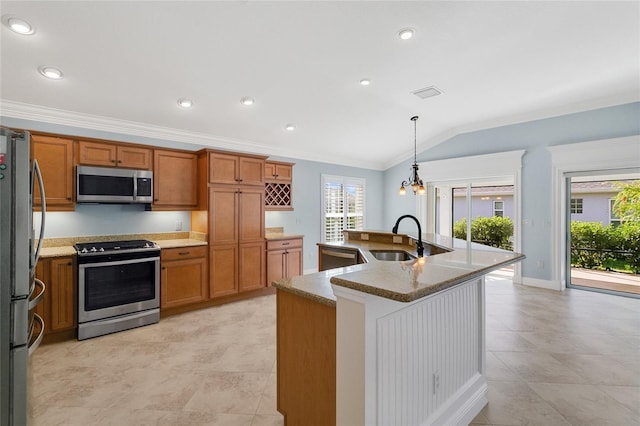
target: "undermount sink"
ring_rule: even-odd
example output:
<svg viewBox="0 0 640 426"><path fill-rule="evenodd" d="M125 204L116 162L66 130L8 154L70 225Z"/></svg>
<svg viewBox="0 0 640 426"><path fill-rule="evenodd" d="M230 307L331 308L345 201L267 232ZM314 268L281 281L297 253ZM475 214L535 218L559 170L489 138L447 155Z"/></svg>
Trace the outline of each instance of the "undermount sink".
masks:
<svg viewBox="0 0 640 426"><path fill-rule="evenodd" d="M383 261L404 261L416 259L417 257L405 251L399 250L370 250L370 253L377 259Z"/></svg>

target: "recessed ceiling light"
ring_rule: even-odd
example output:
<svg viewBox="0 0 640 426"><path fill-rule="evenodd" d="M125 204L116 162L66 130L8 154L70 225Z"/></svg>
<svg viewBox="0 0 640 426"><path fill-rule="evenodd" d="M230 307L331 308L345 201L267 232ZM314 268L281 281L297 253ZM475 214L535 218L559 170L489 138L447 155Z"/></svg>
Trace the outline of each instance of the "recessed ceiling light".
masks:
<svg viewBox="0 0 640 426"><path fill-rule="evenodd" d="M284 126L285 130L289 131L290 132L294 131L296 128L297 127L293 124L288 124Z"/></svg>
<svg viewBox="0 0 640 426"><path fill-rule="evenodd" d="M415 29L411 28L404 28L397 33L398 37L402 40L408 40L415 36Z"/></svg>
<svg viewBox="0 0 640 426"><path fill-rule="evenodd" d="M63 75L62 71L54 67L46 66L42 66L37 69L40 73L40 74L50 79L57 80L63 79Z"/></svg>
<svg viewBox="0 0 640 426"><path fill-rule="evenodd" d="M250 106L254 104L255 102L255 100L253 98L249 97L242 97L240 101L242 105Z"/></svg>
<svg viewBox="0 0 640 426"><path fill-rule="evenodd" d="M185 98L179 98L177 102L180 107L185 108L191 108L193 105L193 101L190 100Z"/></svg>
<svg viewBox="0 0 640 426"><path fill-rule="evenodd" d="M35 33L35 28L25 20L11 15L6 15L2 18L2 22L10 29L14 32L23 35L30 35Z"/></svg>
<svg viewBox="0 0 640 426"><path fill-rule="evenodd" d="M367 86L371 84L371 80L367 78L365 78L360 80L360 84L363 86Z"/></svg>

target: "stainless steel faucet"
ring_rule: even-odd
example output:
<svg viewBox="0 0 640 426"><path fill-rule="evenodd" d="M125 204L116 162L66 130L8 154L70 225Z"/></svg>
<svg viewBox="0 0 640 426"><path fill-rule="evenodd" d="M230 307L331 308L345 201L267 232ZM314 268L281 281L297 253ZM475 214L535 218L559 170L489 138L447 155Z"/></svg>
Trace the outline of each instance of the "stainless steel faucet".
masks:
<svg viewBox="0 0 640 426"><path fill-rule="evenodd" d="M414 220L417 225L418 231L417 244L416 242L417 247L417 251L418 257L423 257L424 248L421 237L422 236L421 227L419 221L415 216L411 215L403 215L397 219L395 225L392 229L393 233L397 234L399 223L405 218L410 218Z"/></svg>

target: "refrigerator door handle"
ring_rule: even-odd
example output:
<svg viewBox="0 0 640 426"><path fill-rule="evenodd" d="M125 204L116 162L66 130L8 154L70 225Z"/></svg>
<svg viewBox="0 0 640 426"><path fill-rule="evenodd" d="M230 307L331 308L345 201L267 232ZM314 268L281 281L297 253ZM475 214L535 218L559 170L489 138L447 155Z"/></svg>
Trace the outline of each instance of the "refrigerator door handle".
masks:
<svg viewBox="0 0 640 426"><path fill-rule="evenodd" d="M29 344L28 349L28 355L31 356L34 351L38 348L41 343L42 339L43 339L45 326L44 321L38 314L34 313L34 319L36 322L37 320L40 325L40 330L38 335L34 341Z"/></svg>
<svg viewBox="0 0 640 426"><path fill-rule="evenodd" d="M35 254L34 258L33 267L35 268L40 257L40 253L43 243L45 227L46 208L46 204L45 191L41 172L40 168L36 159L33 159L33 174L37 177L40 195L41 203L41 208L42 212L41 217L41 223L38 244ZM32 199L32 207L34 203Z"/></svg>
<svg viewBox="0 0 640 426"><path fill-rule="evenodd" d="M40 303L44 296L46 288L44 283L40 280L40 279L36 278L34 280L34 284L40 287L41 289L38 295L30 300L29 303L29 311L30 311L34 308ZM34 288L30 296L32 295L35 290L35 288Z"/></svg>

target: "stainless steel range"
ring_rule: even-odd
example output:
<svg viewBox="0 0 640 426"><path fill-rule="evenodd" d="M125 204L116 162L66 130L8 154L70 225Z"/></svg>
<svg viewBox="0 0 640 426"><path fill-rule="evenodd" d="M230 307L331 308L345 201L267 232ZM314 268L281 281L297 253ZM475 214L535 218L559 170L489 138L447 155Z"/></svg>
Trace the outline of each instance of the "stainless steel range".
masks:
<svg viewBox="0 0 640 426"><path fill-rule="evenodd" d="M159 292L160 270L160 249L155 243L145 240L128 240L75 244L78 262L78 339L81 340L159 322L160 296Z"/></svg>

